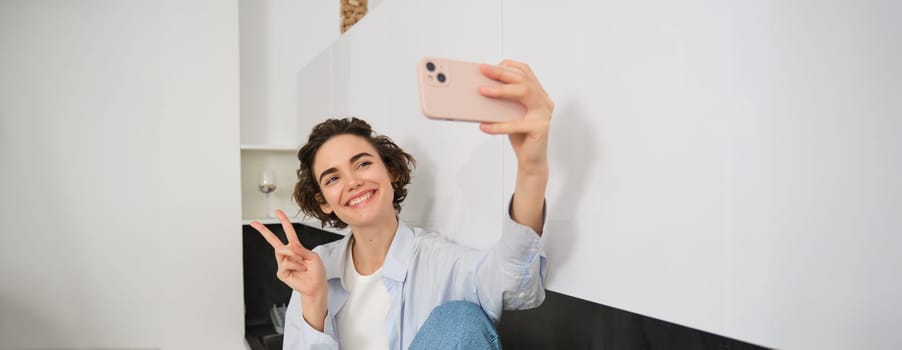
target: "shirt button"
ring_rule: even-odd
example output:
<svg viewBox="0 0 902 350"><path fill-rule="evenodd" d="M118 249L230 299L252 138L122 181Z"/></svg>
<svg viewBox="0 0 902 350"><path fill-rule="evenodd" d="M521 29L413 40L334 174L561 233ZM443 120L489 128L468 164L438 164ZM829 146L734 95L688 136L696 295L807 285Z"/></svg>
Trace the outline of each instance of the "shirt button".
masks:
<svg viewBox="0 0 902 350"><path fill-rule="evenodd" d="M522 299L526 297L526 294L524 292L520 292L522 293L519 293L518 298L521 298Z"/></svg>

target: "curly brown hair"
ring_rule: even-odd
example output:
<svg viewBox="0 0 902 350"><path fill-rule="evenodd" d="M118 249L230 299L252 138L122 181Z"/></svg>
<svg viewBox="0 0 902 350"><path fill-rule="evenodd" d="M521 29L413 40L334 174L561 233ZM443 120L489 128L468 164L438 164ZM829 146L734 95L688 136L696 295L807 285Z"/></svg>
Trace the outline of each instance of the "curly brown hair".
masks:
<svg viewBox="0 0 902 350"><path fill-rule="evenodd" d="M301 147L297 154L300 166L297 172L298 179L292 197L306 215L314 217L320 220L323 226L328 225L341 229L348 225L337 217L334 212L327 214L321 210L321 205L326 204L313 170L313 164L316 155L321 146L333 137L345 134L355 135L365 139L375 148L393 180L392 185L394 193L393 200L393 206L397 215L402 210L400 205L407 195L406 185L410 183L412 170L415 166L415 159L399 147L387 136L375 134L370 125L366 122L357 118L346 118L342 119L329 119L314 126L306 144Z"/></svg>

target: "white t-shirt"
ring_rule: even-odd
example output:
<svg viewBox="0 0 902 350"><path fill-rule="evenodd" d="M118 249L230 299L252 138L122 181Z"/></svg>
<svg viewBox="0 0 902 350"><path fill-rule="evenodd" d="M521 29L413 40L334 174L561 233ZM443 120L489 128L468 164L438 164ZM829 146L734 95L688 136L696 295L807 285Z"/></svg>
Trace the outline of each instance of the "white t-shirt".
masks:
<svg viewBox="0 0 902 350"><path fill-rule="evenodd" d="M386 287L382 280L382 268L369 275L363 276L358 273L353 262L352 244L349 244L344 274L345 289L349 292L348 299L337 315L339 343L342 350L371 349L388 349L388 341L386 335L386 317L389 307L389 295Z"/></svg>

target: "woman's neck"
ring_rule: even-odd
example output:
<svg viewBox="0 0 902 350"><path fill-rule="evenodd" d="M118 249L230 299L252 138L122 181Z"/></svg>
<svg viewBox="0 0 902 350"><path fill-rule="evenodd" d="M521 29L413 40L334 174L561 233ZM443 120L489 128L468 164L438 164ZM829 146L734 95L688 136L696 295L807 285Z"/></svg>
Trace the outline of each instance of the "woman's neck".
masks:
<svg viewBox="0 0 902 350"><path fill-rule="evenodd" d="M392 220L387 220L384 222L373 226L363 227L352 227L352 243L351 247L353 254L353 259L355 268L360 275L369 275L381 268L392 242L398 227L398 218L392 215Z"/></svg>

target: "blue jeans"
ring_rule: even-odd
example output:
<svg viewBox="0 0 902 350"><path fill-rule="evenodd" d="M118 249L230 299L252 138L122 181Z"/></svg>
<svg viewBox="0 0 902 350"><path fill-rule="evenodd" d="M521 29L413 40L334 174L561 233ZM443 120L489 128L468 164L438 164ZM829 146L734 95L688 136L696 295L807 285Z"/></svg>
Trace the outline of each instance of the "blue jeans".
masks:
<svg viewBox="0 0 902 350"><path fill-rule="evenodd" d="M465 301L451 301L437 307L432 311L422 327L418 331L409 348L410 350L455 349L487 349L500 350L501 346L498 334L492 322L479 305Z"/></svg>

